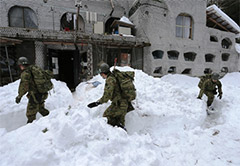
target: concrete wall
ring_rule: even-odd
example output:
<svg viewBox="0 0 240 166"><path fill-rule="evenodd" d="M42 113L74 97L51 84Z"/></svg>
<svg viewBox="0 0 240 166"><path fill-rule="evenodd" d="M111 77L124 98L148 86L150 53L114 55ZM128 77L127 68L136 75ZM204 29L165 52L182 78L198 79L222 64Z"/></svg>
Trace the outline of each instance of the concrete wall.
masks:
<svg viewBox="0 0 240 166"><path fill-rule="evenodd" d="M219 72L224 67L228 67L229 72L237 71L237 65L238 58L234 47L235 43L235 33L226 32L206 27L206 0L200 0L196 1L182 0L177 1L173 0L158 1L144 0L139 0L139 2L146 5L141 5L137 10L130 18L136 26L138 36L145 35L150 39L151 47L144 47L144 70L149 74L156 76L161 76L167 74L169 67L174 66L176 67L176 73L182 73L184 69L188 68L192 69L190 75L196 76L203 75L205 68L210 68L214 71ZM180 13L185 13L191 16L193 21L193 38L191 39L176 37L176 18ZM187 52L194 52L197 54L194 61L185 61L183 54ZM175 50L179 52L178 60L170 60L166 52L171 50ZM230 49L223 49L220 42L225 38L231 39L232 45ZM160 50L164 51L163 59L154 59L152 53L154 50ZM211 62L205 62L205 54L207 54L210 53L216 56L213 63ZM222 61L221 56L222 53L229 53L230 57L228 61ZM218 43L210 42L210 35L215 35L218 39ZM162 67L162 73L158 74L153 73L157 67Z"/></svg>

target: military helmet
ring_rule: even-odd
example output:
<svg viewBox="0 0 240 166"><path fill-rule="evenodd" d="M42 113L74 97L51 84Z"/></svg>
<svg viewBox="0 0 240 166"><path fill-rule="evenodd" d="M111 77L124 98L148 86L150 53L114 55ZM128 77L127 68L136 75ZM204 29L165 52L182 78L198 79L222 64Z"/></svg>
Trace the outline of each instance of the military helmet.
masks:
<svg viewBox="0 0 240 166"><path fill-rule="evenodd" d="M106 63L102 63L99 68L99 73L108 73L110 70L109 65Z"/></svg>
<svg viewBox="0 0 240 166"><path fill-rule="evenodd" d="M20 57L18 60L18 65L28 65L29 63L28 59L25 57Z"/></svg>
<svg viewBox="0 0 240 166"><path fill-rule="evenodd" d="M211 77L213 80L218 80L219 78L219 74L217 73L213 73Z"/></svg>

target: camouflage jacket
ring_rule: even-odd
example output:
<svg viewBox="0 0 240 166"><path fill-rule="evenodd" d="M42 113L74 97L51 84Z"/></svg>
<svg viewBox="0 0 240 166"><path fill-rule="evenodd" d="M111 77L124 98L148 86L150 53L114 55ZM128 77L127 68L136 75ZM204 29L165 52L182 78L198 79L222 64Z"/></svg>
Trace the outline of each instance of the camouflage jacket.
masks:
<svg viewBox="0 0 240 166"><path fill-rule="evenodd" d="M216 88L216 85L218 89L218 93L221 94L222 94L222 85L220 81L218 79L217 82L213 82L212 79L209 79L205 81L203 85L203 88L204 92L214 92Z"/></svg>
<svg viewBox="0 0 240 166"><path fill-rule="evenodd" d="M110 101L115 102L121 99L121 95L120 91L119 86L116 79L111 72L107 76L105 85L104 89L104 93L102 97L98 100L101 104L104 103L108 102L108 100L112 100Z"/></svg>
<svg viewBox="0 0 240 166"><path fill-rule="evenodd" d="M18 90L18 96L21 97L27 93L27 92L30 93L37 93L37 90L32 78L31 69L32 65L30 66L29 66L21 73L20 82Z"/></svg>

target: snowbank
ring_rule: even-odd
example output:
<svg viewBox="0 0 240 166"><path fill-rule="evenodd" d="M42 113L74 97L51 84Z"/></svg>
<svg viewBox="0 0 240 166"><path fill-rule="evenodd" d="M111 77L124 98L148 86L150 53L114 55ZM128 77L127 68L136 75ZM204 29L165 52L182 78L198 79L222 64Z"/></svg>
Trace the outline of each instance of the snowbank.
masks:
<svg viewBox="0 0 240 166"><path fill-rule="evenodd" d="M165 76L160 79L151 77L139 70L135 70L135 85L137 89L137 98L134 102L135 110L126 115L126 126L128 133L120 128L108 126L106 120L102 115L105 109L109 106L110 102L91 109L86 106L89 103L98 100L102 95L105 81L98 75L88 82L81 83L77 88L72 98L59 91L59 95L62 95L62 100L52 98L52 101L48 103L48 108L52 108L50 115L35 121L31 124L26 125L8 133L5 129L0 129L0 166L5 166L9 165L14 166L20 165L25 166L63 166L67 165L72 166L85 166L89 165L100 166L156 166L163 165L186 166L198 165L211 166L240 165L240 161L239 157L240 151L240 108L239 104L240 80L240 73L232 73L228 74L221 80L223 84L223 96L222 100L216 99L213 103L218 112L210 116L206 116L206 96L201 100L196 99L199 89L197 88L198 78L194 78L183 75L169 75ZM14 100L15 92L10 90L16 87L17 82L1 88L0 100L2 105L10 102L4 97L2 91L9 92L9 96ZM98 80L101 84L94 88L91 83ZM128 67L119 68L119 70L134 70ZM64 89L66 85L62 84L58 89ZM13 112L7 109L3 112ZM65 104L59 103L65 101ZM4 114L0 112L0 116Z"/></svg>

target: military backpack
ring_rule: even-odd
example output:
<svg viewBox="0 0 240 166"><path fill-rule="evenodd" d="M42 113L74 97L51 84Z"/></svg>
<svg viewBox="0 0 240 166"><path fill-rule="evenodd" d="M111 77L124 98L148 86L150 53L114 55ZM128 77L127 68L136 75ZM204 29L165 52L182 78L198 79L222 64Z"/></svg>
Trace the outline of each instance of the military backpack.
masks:
<svg viewBox="0 0 240 166"><path fill-rule="evenodd" d="M115 68L112 72L117 81L118 84L120 89L121 95L122 97L126 99L130 102L136 98L136 91L135 87L133 83L135 74L133 71L122 72L116 69Z"/></svg>
<svg viewBox="0 0 240 166"><path fill-rule="evenodd" d="M39 67L35 66L31 66L31 68L30 69L34 84L35 84L36 88L39 93L46 93L53 88L53 85L51 81L51 78L53 78L53 73L51 71L47 70L43 70Z"/></svg>
<svg viewBox="0 0 240 166"><path fill-rule="evenodd" d="M211 78L211 74L207 74L205 75L200 77L200 82L199 80L198 86L201 90L202 89L203 83L207 80Z"/></svg>

